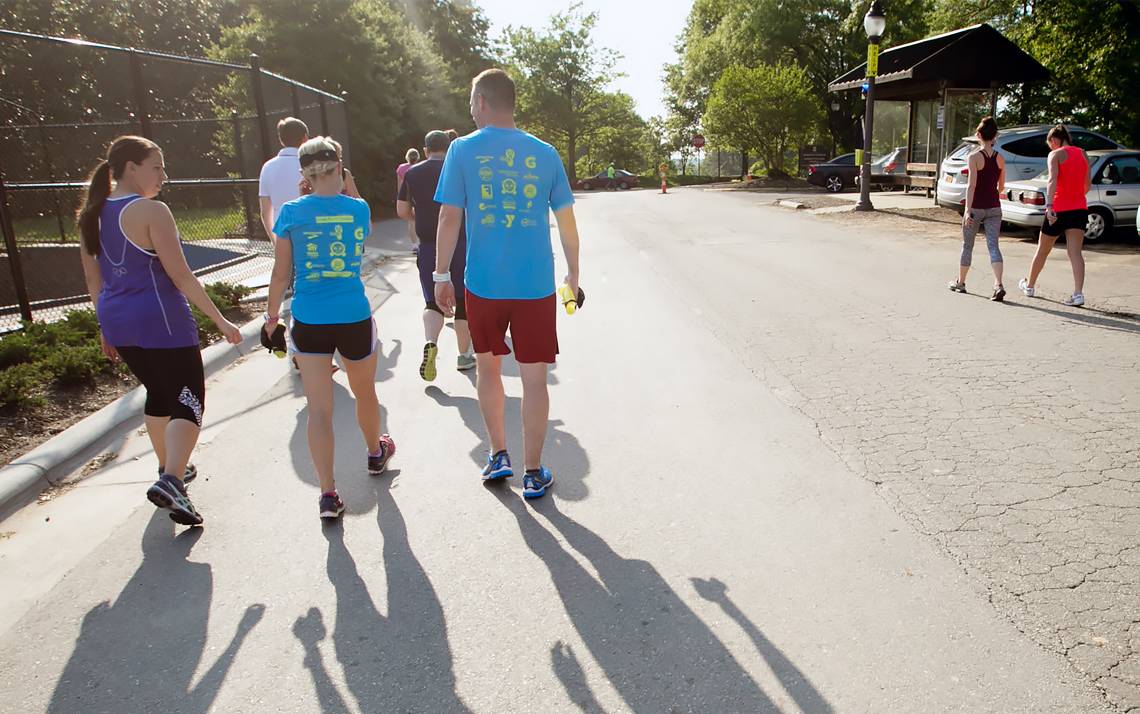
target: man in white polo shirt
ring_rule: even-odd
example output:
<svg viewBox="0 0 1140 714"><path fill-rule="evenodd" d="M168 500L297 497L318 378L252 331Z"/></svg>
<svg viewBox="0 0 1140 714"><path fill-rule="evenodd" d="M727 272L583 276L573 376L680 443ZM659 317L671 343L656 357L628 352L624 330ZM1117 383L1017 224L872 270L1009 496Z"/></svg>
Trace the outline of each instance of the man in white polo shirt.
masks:
<svg viewBox="0 0 1140 714"><path fill-rule="evenodd" d="M279 122L277 126L278 137L282 147L276 156L266 161L261 170L259 181L259 195L261 220L267 236L274 244L272 228L283 204L300 197L301 170L298 149L309 138L307 125L298 118L288 117ZM292 340L287 341L290 360L296 368Z"/></svg>
<svg viewBox="0 0 1140 714"><path fill-rule="evenodd" d="M272 236L272 229L277 214L285 202L299 198L300 194L299 184L301 176L298 148L309 138L308 129L304 122L291 116L278 122L277 131L282 148L276 156L265 162L261 170L259 181L259 193L262 224L268 236Z"/></svg>

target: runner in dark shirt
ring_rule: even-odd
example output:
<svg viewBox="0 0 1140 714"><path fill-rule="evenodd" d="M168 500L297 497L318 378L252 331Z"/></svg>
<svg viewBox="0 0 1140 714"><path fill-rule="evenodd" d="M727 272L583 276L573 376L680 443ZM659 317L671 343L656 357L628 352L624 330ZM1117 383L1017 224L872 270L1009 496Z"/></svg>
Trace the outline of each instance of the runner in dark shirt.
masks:
<svg viewBox="0 0 1140 714"><path fill-rule="evenodd" d="M415 230L420 242L417 263L425 305L423 316L425 339L420 374L425 381L434 381L437 371L438 339L443 327L445 316L450 316L435 302L434 285L432 277L436 260L436 236L440 206L434 198L450 140L446 132L435 130L425 136L425 152L427 159L412 167L406 173L398 194L397 209L398 215L405 220L414 220ZM466 316L465 299L457 297L454 313L456 334L458 346L457 370L468 370L475 366ZM466 240L461 228L459 243L451 261L451 273L458 285L462 285L466 256Z"/></svg>

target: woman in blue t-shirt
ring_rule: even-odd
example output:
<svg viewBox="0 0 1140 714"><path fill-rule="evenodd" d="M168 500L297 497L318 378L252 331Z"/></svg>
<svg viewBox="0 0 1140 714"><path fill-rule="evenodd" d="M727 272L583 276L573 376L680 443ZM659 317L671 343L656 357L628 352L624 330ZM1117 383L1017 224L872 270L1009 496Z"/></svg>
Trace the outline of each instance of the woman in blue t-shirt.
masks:
<svg viewBox="0 0 1140 714"><path fill-rule="evenodd" d="M381 415L375 385L377 331L360 274L365 239L370 232L371 218L367 202L344 194L343 166L335 143L326 137L315 137L298 148L301 170L313 192L283 205L274 225L276 240L275 262L269 292L265 329L271 335L279 322L279 309L293 268L296 274L289 336L296 354L308 407L308 443L321 486L319 509L321 518L338 518L346 508L336 491L333 469L334 453L332 367L333 352L339 352L356 402L357 419L368 450L367 467L370 474L381 474L395 451L394 441L381 431Z"/></svg>

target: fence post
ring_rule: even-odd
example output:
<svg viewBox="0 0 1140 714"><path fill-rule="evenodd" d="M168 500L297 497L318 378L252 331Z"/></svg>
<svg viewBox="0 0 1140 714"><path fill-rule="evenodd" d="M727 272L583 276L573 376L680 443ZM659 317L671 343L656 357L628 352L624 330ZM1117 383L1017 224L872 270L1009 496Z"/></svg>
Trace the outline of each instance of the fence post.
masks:
<svg viewBox="0 0 1140 714"><path fill-rule="evenodd" d="M56 179L46 131L44 126L42 117L37 116L36 119L39 137L48 173L49 182L55 183ZM52 190L51 194L52 196L60 237L60 243L66 243L66 233L63 221L62 212L57 191Z"/></svg>
<svg viewBox="0 0 1140 714"><path fill-rule="evenodd" d="M140 129L143 136L149 139L153 138L146 92L142 70L141 60L136 50L131 48L129 52L130 67L135 98L136 108L140 123Z"/></svg>
<svg viewBox="0 0 1140 714"><path fill-rule="evenodd" d="M259 134L261 145L263 161L270 159L270 146L268 128L266 124L266 114L262 83L260 60L257 54L251 54L249 58L255 105L258 118Z"/></svg>
<svg viewBox="0 0 1140 714"><path fill-rule="evenodd" d="M318 95L321 121L321 136L328 136L328 122L326 98L323 94Z"/></svg>
<svg viewBox="0 0 1140 714"><path fill-rule="evenodd" d="M9 265L11 272L22 319L30 323L33 318L25 283L13 226L7 200L7 194L2 175L0 175L0 224L8 254Z"/></svg>
<svg viewBox="0 0 1140 714"><path fill-rule="evenodd" d="M300 119L301 117L301 108L298 90L295 83L291 83L290 85L293 114L294 117Z"/></svg>
<svg viewBox="0 0 1140 714"><path fill-rule="evenodd" d="M231 116L233 131L233 138L235 146L235 154L238 165L238 176L244 180L247 176L239 115L237 111L233 109ZM252 240L255 236L254 225L247 184L241 184L241 193L248 238Z"/></svg>

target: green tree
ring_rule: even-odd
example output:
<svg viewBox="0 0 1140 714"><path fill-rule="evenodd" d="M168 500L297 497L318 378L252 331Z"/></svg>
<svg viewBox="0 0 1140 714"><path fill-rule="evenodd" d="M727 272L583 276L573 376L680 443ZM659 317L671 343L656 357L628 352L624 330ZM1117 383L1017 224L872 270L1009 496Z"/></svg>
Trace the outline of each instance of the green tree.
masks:
<svg viewBox="0 0 1140 714"><path fill-rule="evenodd" d="M678 43L679 68L665 78L670 109L685 118L694 109L701 115L712 87L729 65L794 64L804 69L819 107L827 113L827 127L836 146L850 147L863 106L857 92L831 94L827 84L864 60L867 41L861 22L870 0L706 0L696 0ZM893 0L888 6L889 22L884 41L887 47L923 37L928 33L929 0Z"/></svg>
<svg viewBox="0 0 1140 714"><path fill-rule="evenodd" d="M791 64L762 65L752 68L735 65L728 67L713 86L702 123L705 129L717 143L742 147L761 156L769 168L784 170L786 154L799 145L811 141L818 135L823 116L817 98L812 94L810 81L803 69Z"/></svg>
<svg viewBox="0 0 1140 714"><path fill-rule="evenodd" d="M601 112L610 117L610 123L599 127L582 142L586 154L578 161L578 169L587 174L592 174L606 167L612 162L617 167L636 173L642 172L648 165L646 140L649 129L648 123L637 114L633 98L624 92L604 93L601 99Z"/></svg>
<svg viewBox="0 0 1140 714"><path fill-rule="evenodd" d="M1005 122L1068 122L1099 130L1128 145L1140 145L1140 45L1140 4L1125 0L938 0L931 14L934 29L943 31L987 21L1005 34L1053 73L1049 83L1014 88L1005 94L1009 109L1001 119Z"/></svg>
<svg viewBox="0 0 1140 714"><path fill-rule="evenodd" d="M260 55L264 67L335 94L346 92L354 170L363 193L375 199L394 190L394 170L408 147L419 147L427 130L461 124L446 66L435 51L429 38L411 25L403 11L382 0L324 0L316 4L307 0L251 0L242 24L226 29L213 55L238 62L252 52Z"/></svg>
<svg viewBox="0 0 1140 714"><path fill-rule="evenodd" d="M448 66L448 78L453 89L457 110L461 114L466 115L468 108L470 82L475 75L493 65L491 45L488 36L489 22L479 7L459 0L403 0L409 18L413 25L431 39L436 52Z"/></svg>
<svg viewBox="0 0 1140 714"><path fill-rule="evenodd" d="M525 27L520 28L508 27L505 36L506 57L517 83L517 118L520 124L557 146L563 151L571 182L576 179L576 164L581 155L581 142L590 140L600 128L612 124L622 107L607 96L605 88L616 75L613 70L618 56L616 52L595 46L591 33L597 21L596 13L583 14L575 4L569 11L552 16L549 27L541 32Z"/></svg>

